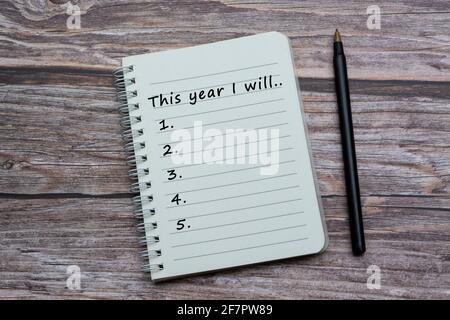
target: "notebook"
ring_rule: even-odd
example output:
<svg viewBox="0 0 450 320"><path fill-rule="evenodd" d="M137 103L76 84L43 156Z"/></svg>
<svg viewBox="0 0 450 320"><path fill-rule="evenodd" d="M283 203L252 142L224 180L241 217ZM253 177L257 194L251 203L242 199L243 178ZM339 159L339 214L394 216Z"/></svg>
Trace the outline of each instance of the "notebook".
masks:
<svg viewBox="0 0 450 320"><path fill-rule="evenodd" d="M140 242L143 246L142 254L146 260L145 269L154 281L276 260L319 253L327 247L327 235L307 135L290 45L288 38L277 31L191 47L122 58L122 67L114 72L122 116L121 122L130 169L129 174L132 179L131 190L137 194L133 199L136 206L135 214L142 219L137 228L143 233Z"/></svg>

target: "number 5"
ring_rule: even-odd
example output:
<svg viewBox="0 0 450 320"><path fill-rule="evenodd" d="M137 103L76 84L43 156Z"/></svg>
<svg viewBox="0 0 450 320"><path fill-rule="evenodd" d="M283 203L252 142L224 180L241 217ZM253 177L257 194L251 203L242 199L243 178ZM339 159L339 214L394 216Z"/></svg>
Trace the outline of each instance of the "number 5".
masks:
<svg viewBox="0 0 450 320"><path fill-rule="evenodd" d="M181 230L186 226L182 223L187 220L185 219L180 219L182 220L178 220L177 224L177 228L175 229L180 230Z"/></svg>

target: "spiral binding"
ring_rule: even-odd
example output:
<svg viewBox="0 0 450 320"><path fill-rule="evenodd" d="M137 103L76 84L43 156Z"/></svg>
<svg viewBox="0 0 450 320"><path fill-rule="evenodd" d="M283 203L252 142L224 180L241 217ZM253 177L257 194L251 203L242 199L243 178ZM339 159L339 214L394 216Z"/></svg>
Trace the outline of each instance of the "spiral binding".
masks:
<svg viewBox="0 0 450 320"><path fill-rule="evenodd" d="M131 199L135 207L134 214L140 222L136 225L137 231L143 234L139 239L139 244L146 249L139 253L146 261L142 271L153 273L164 269L163 263L151 263L151 259L159 258L162 254L161 249L151 249L161 241L158 235L151 235L147 234L159 228L157 222L152 220L156 209L147 207L153 202L153 195L142 195L142 191L151 188L151 182L148 181L142 182L143 178L149 175L150 169L144 165L148 160L146 155L137 154L137 152L145 148L145 142L136 140L144 134L144 129L138 129L132 128L133 125L141 123L142 119L140 115L135 115L135 111L140 109L139 103L129 103L129 101L138 96L137 90L127 90L129 86L134 86L136 82L135 78L130 75L134 70L134 66L124 66L116 69L113 73L119 104L119 111L121 115L120 124L123 129L122 133L122 137L125 143L124 149L127 155L126 163L130 166L129 175L130 178L137 181L133 182L130 187L131 193L141 193Z"/></svg>

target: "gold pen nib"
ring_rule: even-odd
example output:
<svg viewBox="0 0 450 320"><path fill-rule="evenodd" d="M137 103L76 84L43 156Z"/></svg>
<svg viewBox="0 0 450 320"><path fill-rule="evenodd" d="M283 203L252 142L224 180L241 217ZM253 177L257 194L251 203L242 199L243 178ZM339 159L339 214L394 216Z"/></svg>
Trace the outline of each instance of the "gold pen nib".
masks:
<svg viewBox="0 0 450 320"><path fill-rule="evenodd" d="M341 36L337 28L334 34L334 42L341 42Z"/></svg>

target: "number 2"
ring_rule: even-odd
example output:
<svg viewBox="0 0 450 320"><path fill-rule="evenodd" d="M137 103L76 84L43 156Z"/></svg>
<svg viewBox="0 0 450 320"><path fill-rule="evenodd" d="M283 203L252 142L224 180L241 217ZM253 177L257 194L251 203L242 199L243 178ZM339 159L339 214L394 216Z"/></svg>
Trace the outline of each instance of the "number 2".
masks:
<svg viewBox="0 0 450 320"><path fill-rule="evenodd" d="M169 145L164 145L164 148L163 146L164 151L163 156L165 156L173 153L171 151L171 146Z"/></svg>

